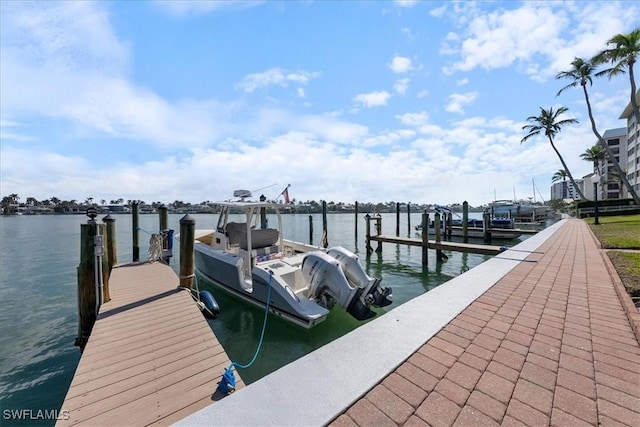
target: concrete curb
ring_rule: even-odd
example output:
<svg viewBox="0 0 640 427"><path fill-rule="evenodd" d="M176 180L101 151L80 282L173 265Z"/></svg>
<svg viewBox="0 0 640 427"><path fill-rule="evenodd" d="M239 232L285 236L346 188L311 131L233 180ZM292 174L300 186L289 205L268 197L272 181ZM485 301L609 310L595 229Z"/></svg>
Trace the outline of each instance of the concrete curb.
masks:
<svg viewBox="0 0 640 427"><path fill-rule="evenodd" d="M612 263L606 252L608 251L601 251L601 255L614 284L614 287L621 303L626 313L638 343L640 344L640 313L634 304Z"/></svg>

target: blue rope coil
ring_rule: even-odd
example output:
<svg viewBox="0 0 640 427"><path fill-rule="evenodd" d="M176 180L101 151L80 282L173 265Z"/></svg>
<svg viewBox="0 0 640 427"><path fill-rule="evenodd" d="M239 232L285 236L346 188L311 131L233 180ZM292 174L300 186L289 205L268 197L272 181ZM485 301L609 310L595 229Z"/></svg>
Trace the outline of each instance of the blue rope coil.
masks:
<svg viewBox="0 0 640 427"><path fill-rule="evenodd" d="M226 368L218 385L218 389L225 394L229 394L235 390L236 380L233 371L233 367L244 369L250 367L256 360L262 345L266 327L270 303L270 295L272 284L273 271L270 271L267 293L267 298L262 329L258 345L251 361L245 365L238 363L232 361L228 368Z"/></svg>

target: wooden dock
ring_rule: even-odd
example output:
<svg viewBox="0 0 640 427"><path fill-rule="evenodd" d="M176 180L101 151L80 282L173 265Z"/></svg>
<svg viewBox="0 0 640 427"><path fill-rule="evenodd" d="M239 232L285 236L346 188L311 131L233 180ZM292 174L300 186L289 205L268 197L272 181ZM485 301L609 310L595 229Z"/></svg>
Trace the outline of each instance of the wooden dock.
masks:
<svg viewBox="0 0 640 427"><path fill-rule="evenodd" d="M500 246L451 242L445 241L437 242L434 240L428 240L428 246L430 249L455 251L488 255L496 255L503 252ZM423 242L422 239L414 238L409 238L393 236L371 235L369 240L380 242L402 244L413 246L423 246Z"/></svg>
<svg viewBox="0 0 640 427"><path fill-rule="evenodd" d="M111 300L102 306L61 409L68 414L69 420L58 420L57 426L88 425L169 425L225 397L216 389L225 368L229 366L230 360L187 290L177 289L179 278L169 266L158 262L120 265L112 270L110 281ZM237 389L244 385L236 371Z"/></svg>

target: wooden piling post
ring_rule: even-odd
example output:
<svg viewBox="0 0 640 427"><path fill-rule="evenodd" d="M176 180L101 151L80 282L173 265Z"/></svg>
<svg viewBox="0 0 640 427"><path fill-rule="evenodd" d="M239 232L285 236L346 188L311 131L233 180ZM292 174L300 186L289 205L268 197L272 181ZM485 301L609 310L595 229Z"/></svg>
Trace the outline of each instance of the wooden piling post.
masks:
<svg viewBox="0 0 640 427"><path fill-rule="evenodd" d="M441 240L441 216L439 212L436 212L434 216L434 224L435 242L440 244ZM443 257L442 256L442 250L440 249L436 249L436 257L437 261L442 261Z"/></svg>
<svg viewBox="0 0 640 427"><path fill-rule="evenodd" d="M97 315L96 304L97 295L96 290L96 263L95 236L103 234L103 225L95 222L95 209L87 224L81 224L81 234L80 263L77 270L78 282L78 304L79 318L78 335L75 341L75 345L80 347L82 352L89 337ZM98 268L102 269L104 267L100 266Z"/></svg>
<svg viewBox="0 0 640 427"><path fill-rule="evenodd" d="M382 235L382 228L381 217L379 214L375 217L374 218L375 222L376 234L378 236ZM377 246L375 251L379 253L382 252L382 243L381 241L377 241Z"/></svg>
<svg viewBox="0 0 640 427"><path fill-rule="evenodd" d="M464 200L463 205L462 221L463 237L463 243L468 243L468 202Z"/></svg>
<svg viewBox="0 0 640 427"><path fill-rule="evenodd" d="M105 255L103 257L103 302L111 301L109 289L109 282L110 274L114 266L117 265L117 253L115 219L109 214L102 219L102 220L105 225L103 232L104 238Z"/></svg>
<svg viewBox="0 0 640 427"><path fill-rule="evenodd" d="M407 205L407 232L409 236L411 233L411 213L410 202L408 202Z"/></svg>
<svg viewBox="0 0 640 427"><path fill-rule="evenodd" d="M358 207L358 203L359 202L355 201L355 240L357 243L358 237L358 214L359 216Z"/></svg>
<svg viewBox="0 0 640 427"><path fill-rule="evenodd" d="M312 245L313 243L313 216L311 215L309 215L309 244Z"/></svg>
<svg viewBox="0 0 640 427"><path fill-rule="evenodd" d="M105 303L110 301L109 282L110 274L111 270L110 265L110 254L108 250L108 246L107 227L103 226L101 229L101 234L103 238L104 250L103 249L104 254L101 258L102 278L102 298L101 303Z"/></svg>
<svg viewBox="0 0 640 427"><path fill-rule="evenodd" d="M322 246L325 248L329 247L328 246L328 241L327 220L327 208L326 201L322 200L322 211L323 229Z"/></svg>
<svg viewBox="0 0 640 427"><path fill-rule="evenodd" d="M194 256L195 234L195 219L188 214L186 214L180 221L180 275L179 286L191 289L193 285L195 275L194 272Z"/></svg>
<svg viewBox="0 0 640 427"><path fill-rule="evenodd" d="M429 215L425 209L422 215L422 264L425 268L428 266L428 235Z"/></svg>
<svg viewBox="0 0 640 427"><path fill-rule="evenodd" d="M366 251L367 255L370 255L373 250L370 244L370 236L371 238L370 229L370 224L371 216L367 213L365 216L365 241Z"/></svg>
<svg viewBox="0 0 640 427"><path fill-rule="evenodd" d="M132 203L132 238L133 242L132 253L132 258L133 262L139 262L140 260L139 230L139 203L136 201Z"/></svg>
<svg viewBox="0 0 640 427"><path fill-rule="evenodd" d="M108 260L109 272L112 270L113 266L117 264L117 255L116 234L116 230L115 225L116 219L109 214L102 219L106 226L106 247L108 255Z"/></svg>
<svg viewBox="0 0 640 427"><path fill-rule="evenodd" d="M396 204L396 236L398 237L400 234L400 204L398 201Z"/></svg>
<svg viewBox="0 0 640 427"><path fill-rule="evenodd" d="M445 213L446 238L451 241L452 233L452 212Z"/></svg>
<svg viewBox="0 0 640 427"><path fill-rule="evenodd" d="M162 237L162 262L168 265L170 260L170 256L167 256L169 247L169 240L168 232L169 228L168 223L168 209L165 205L161 205L158 210L159 216L159 232Z"/></svg>
<svg viewBox="0 0 640 427"><path fill-rule="evenodd" d="M490 244L491 242L491 233L490 218L490 214L488 211L484 211L486 212L483 212L483 239L485 244Z"/></svg>

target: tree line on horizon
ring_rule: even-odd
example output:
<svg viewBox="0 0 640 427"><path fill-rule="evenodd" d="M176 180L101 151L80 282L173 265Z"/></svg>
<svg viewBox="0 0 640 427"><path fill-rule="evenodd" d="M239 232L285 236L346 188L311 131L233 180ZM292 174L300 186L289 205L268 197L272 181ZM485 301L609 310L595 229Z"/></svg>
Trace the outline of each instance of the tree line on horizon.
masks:
<svg viewBox="0 0 640 427"><path fill-rule="evenodd" d="M171 211L181 210L186 211L197 209L202 211L215 212L212 207L213 203L209 200L198 203L191 203L178 200L168 203L156 201L149 204L141 200L134 200L130 199L126 201L122 198L109 200L101 199L97 201L92 197L88 197L83 202L79 202L75 199L69 200L62 200L55 196L40 201L33 197L27 197L24 203L20 203L20 196L15 193L2 197L0 204L3 214L10 214L15 213L17 207L44 208L51 213L83 213L89 207L103 207L109 205L120 205L130 208L136 201L144 211L154 211L163 206L167 207ZM322 203L326 202L328 212L355 212L355 205L351 203L318 201L313 200L301 201L294 198L290 203L297 212L314 213L322 212ZM380 213L395 212L399 203L405 212L408 205L412 212L420 212L435 205L429 204L415 204L392 201L375 203L367 202L358 202L358 211L365 213ZM446 206L455 211L462 211L462 203L454 203ZM479 206L469 206L469 211L481 211L487 208L487 204Z"/></svg>

